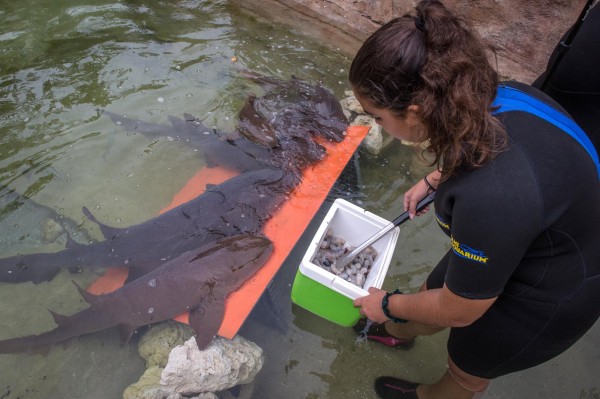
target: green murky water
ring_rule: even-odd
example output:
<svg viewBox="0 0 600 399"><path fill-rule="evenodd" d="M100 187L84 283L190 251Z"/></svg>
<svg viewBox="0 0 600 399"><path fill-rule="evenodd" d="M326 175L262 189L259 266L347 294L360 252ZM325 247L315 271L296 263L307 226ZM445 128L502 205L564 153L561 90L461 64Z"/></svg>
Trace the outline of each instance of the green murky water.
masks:
<svg viewBox="0 0 600 399"><path fill-rule="evenodd" d="M154 140L127 134L98 111L104 109L156 123L168 124L168 116L187 112L224 131L234 130L237 114L249 94L260 94L260 89L236 73L237 69L247 69L286 79L293 75L309 81L320 80L341 99L348 88L346 76L350 58L286 27L263 23L222 1L74 1L25 0L17 2L0 1L0 257L29 252L51 252L65 247L67 231L78 243L102 238L94 225L82 217L82 206L91 209L101 221L114 226L127 226L153 217L204 163L197 149L165 137ZM274 328L271 314L253 312L242 332L265 348L266 364L255 383L253 398L319 398L374 397L370 381L379 374L390 373L431 381L444 370L444 336L423 340L412 352L400 353L369 345L355 345L353 331L333 325L291 305L287 296L279 301L284 307L278 310L282 327ZM138 380L144 368L135 345L120 346L117 332L112 330L83 337L66 346L56 345L47 353L28 355L0 355L0 398L119 398L126 387ZM85 286L97 277L88 271L76 274L64 272L48 283L0 284L0 338L39 333L54 327L48 308L67 315L85 306L71 280ZM410 149L394 143L377 157L362 155L358 160L360 173L359 186L338 185L332 195L349 197L364 207L391 220L401 210L401 195L423 172ZM416 290L446 246L429 214L403 229L385 286ZM274 281L289 291L290 279L283 275Z"/></svg>

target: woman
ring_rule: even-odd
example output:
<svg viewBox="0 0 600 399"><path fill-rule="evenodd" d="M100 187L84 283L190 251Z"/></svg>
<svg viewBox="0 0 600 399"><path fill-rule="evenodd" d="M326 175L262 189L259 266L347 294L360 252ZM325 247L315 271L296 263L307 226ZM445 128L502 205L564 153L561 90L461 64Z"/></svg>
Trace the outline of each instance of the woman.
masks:
<svg viewBox="0 0 600 399"><path fill-rule="evenodd" d="M600 74L596 71L600 63L600 47L597 40L600 36L600 6L597 2L588 11L582 24L578 30L568 48L562 48L562 44L576 26L571 27L559 42L550 58L547 69L532 85L544 91L566 109L589 136L597 151L600 151L600 93ZM554 73L550 72L555 65ZM560 58L557 54L563 54Z"/></svg>
<svg viewBox="0 0 600 399"><path fill-rule="evenodd" d="M438 168L405 193L404 205L414 217L416 203L432 190L436 190L435 209L439 225L451 239L452 247L431 273L418 293L407 295L370 288L369 295L353 302L366 317L376 322L366 334L369 338L397 347L410 347L416 335L428 335L449 327L448 372L434 385L422 385L391 377L379 377L374 387L381 398L475 398L483 394L491 379L540 364L565 351L591 327L600 315L600 252L596 248L600 242L600 187L596 153L569 134L566 125L559 125L532 112L506 107L497 92L517 91L534 103L561 109L548 96L524 84L499 84L497 74L488 62L483 46L471 29L438 1L421 1L416 8L416 15L394 19L379 29L363 44L352 64L349 77L357 99L384 129L396 138L421 144ZM558 119L573 122L561 111L554 111Z"/></svg>

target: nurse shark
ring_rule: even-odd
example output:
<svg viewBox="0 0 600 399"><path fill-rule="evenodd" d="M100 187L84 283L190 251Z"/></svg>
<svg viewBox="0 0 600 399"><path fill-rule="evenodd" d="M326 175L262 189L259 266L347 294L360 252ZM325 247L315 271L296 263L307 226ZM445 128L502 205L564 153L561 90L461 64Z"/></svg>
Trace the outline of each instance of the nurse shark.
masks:
<svg viewBox="0 0 600 399"><path fill-rule="evenodd" d="M263 264L271 248L264 243L262 228L301 180L302 170L326 157L326 151L318 140L343 141L347 121L339 103L331 93L319 84L312 85L295 78L285 81L245 72L245 77L258 83L266 93L260 97L250 96L240 112L238 128L232 132L217 132L205 126L199 119L185 113L183 118L169 117L170 126L151 124L104 111L106 115L126 130L152 137L163 135L180 138L203 150L210 165L217 165L238 170L240 174L220 184L208 187L202 195L145 222L124 228L116 228L100 223L86 207L81 211L100 227L105 240L90 244L79 244L69 239L64 250L53 253L34 253L0 259L0 282L15 283L30 281L37 283L50 280L63 268L75 271L84 268L104 269L119 266L129 266L130 273L125 285L113 294L97 297L79 290L92 307L72 316L55 316L58 328L43 334L0 341L0 353L18 351L33 346L49 344L116 325L130 326L126 330L173 317L182 312L182 291L190 291L184 307L188 309L203 308L196 318L203 319L202 314L212 315L207 324L192 322L200 349L208 344L219 328L222 317L222 303L211 299L216 291L198 288L210 284L223 299L241 285L239 278L229 278L232 272L219 266L219 259L228 264L233 261L237 266L251 262L254 270ZM237 243L253 239L263 243L254 245L263 249L260 254ZM164 287L167 280L170 288L160 292L160 308L156 304L156 289L146 289L151 282L157 287ZM197 273L205 283L188 284L188 277ZM143 315L127 324L131 314ZM148 309L155 309L149 316ZM87 322L93 318L99 322Z"/></svg>
<svg viewBox="0 0 600 399"><path fill-rule="evenodd" d="M224 312L224 301L230 291L238 288L261 267L272 252L272 244L267 238L255 235L243 234L214 241L196 250L186 252L134 281L111 293L103 295L93 295L78 287L82 297L92 306L70 316L64 316L51 312L58 327L45 333L0 341L0 353L10 353L60 342L70 338L115 326L120 327L122 341L126 343L138 327L169 319L188 310L190 326L195 330L198 347L202 349L207 346L220 327Z"/></svg>

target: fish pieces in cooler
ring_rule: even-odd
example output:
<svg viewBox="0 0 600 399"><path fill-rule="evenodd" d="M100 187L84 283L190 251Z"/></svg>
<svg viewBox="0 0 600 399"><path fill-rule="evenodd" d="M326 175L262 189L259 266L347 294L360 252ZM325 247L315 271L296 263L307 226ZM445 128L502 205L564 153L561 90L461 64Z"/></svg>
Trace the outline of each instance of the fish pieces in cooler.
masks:
<svg viewBox="0 0 600 399"><path fill-rule="evenodd" d="M328 229L325 234L318 250L312 262L324 269L357 286L362 287L371 268L374 263L377 253L376 249L370 246L358 254L354 260L344 268L338 268L335 263L339 258L350 252L355 248L347 243L344 239L334 235L332 229Z"/></svg>

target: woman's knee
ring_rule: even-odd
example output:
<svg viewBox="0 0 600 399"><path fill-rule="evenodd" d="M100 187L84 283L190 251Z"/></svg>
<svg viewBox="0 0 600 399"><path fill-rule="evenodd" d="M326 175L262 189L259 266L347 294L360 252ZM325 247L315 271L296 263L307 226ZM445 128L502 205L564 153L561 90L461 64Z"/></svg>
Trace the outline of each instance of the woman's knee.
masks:
<svg viewBox="0 0 600 399"><path fill-rule="evenodd" d="M468 373L462 370L454 363L450 357L448 357L448 371L451 377L459 384L464 388L472 392L476 393L483 393L488 386L491 380L475 376Z"/></svg>

